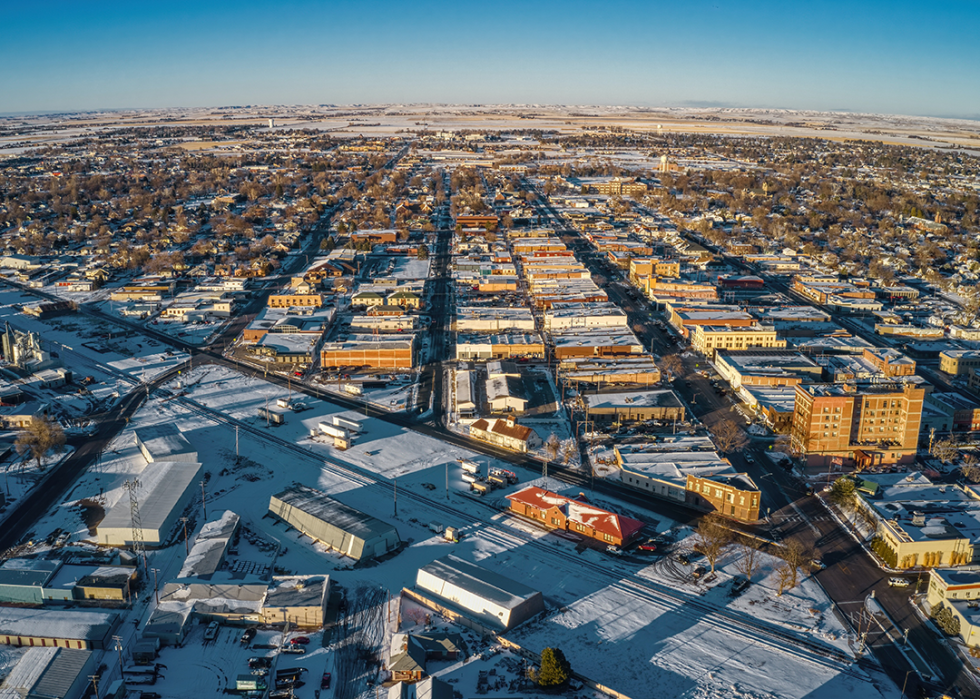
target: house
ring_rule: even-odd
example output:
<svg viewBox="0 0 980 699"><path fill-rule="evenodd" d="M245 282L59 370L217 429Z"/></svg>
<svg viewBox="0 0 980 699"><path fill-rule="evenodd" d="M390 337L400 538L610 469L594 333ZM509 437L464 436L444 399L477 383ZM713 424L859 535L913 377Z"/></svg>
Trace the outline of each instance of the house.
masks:
<svg viewBox="0 0 980 699"><path fill-rule="evenodd" d="M456 660L462 652L463 641L459 634L445 633L411 634L396 633L392 635L390 658L388 668L394 681L411 682L423 679L426 675L426 663L432 660Z"/></svg>
<svg viewBox="0 0 980 699"><path fill-rule="evenodd" d="M526 453L532 450L540 444L540 439L534 430L528 427L518 425L513 418L497 418L490 421L481 418L470 425L470 436L475 439L502 447L517 452Z"/></svg>
<svg viewBox="0 0 980 699"><path fill-rule="evenodd" d="M550 530L573 532L607 544L622 546L629 544L639 535L645 525L643 522L592 506L581 494L576 500L533 486L529 486L505 497L510 501L510 511L533 520Z"/></svg>

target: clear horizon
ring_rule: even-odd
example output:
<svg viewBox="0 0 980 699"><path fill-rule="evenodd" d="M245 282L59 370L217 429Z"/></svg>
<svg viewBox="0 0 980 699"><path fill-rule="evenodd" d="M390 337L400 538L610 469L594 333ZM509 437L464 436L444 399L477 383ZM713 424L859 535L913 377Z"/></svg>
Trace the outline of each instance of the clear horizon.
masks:
<svg viewBox="0 0 980 699"><path fill-rule="evenodd" d="M824 2L800 7L758 0L725 3L697 0L680 7L668 3L618 1L599 6L580 2L498 3L491 10L431 0L411 4L379 1L366 8L345 3L301 0L279 4L250 1L196 3L179 0L168 4L137 6L112 1L93 7L58 1L6 8L7 41L1 46L0 113L8 116L101 110L211 107L236 105L389 104L514 104L811 110L980 119L980 90L976 89L980 49L970 32L980 21L980 3L969 0L933 4Z"/></svg>

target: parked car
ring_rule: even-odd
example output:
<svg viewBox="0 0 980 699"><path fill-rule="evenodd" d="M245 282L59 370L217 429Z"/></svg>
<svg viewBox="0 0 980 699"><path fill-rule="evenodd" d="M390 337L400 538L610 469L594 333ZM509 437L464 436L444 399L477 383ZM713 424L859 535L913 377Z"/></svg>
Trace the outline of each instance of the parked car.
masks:
<svg viewBox="0 0 980 699"><path fill-rule="evenodd" d="M744 590L748 588L750 584L749 580L743 576L735 576L732 580L730 594L733 596L741 594Z"/></svg>
<svg viewBox="0 0 980 699"><path fill-rule="evenodd" d="M266 657L253 657L248 659L248 665L250 669L266 668L270 667L271 663L271 659Z"/></svg>
<svg viewBox="0 0 980 699"><path fill-rule="evenodd" d="M744 459L747 463L752 464L756 463L754 458L751 454L747 453L744 454Z"/></svg>
<svg viewBox="0 0 980 699"><path fill-rule="evenodd" d="M688 556L684 554L678 554L675 559L681 564L686 566L690 564L690 560Z"/></svg>
<svg viewBox="0 0 980 699"><path fill-rule="evenodd" d="M322 676L320 686L321 689L329 689L331 685L331 673L325 672Z"/></svg>
<svg viewBox="0 0 980 699"><path fill-rule="evenodd" d="M298 654L304 654L306 649L301 646L297 645L288 645L284 647L279 651L283 653Z"/></svg>
<svg viewBox="0 0 980 699"><path fill-rule="evenodd" d="M246 645L252 641L255 637L257 633L257 628L253 627L248 627L243 633L240 639L240 644Z"/></svg>
<svg viewBox="0 0 980 699"><path fill-rule="evenodd" d="M606 552L616 556L622 556L625 552L621 549L613 545L606 546Z"/></svg>
<svg viewBox="0 0 980 699"><path fill-rule="evenodd" d="M892 577L888 579L888 585L892 587L906 587L910 585L910 581L904 578L898 577Z"/></svg>
<svg viewBox="0 0 980 699"><path fill-rule="evenodd" d="M306 645L310 643L310 638L303 636L298 636L290 639L289 643L294 645L298 644L302 645Z"/></svg>
<svg viewBox="0 0 980 699"><path fill-rule="evenodd" d="M657 545L655 544L653 539L648 539L648 540L638 545L638 549L642 551L652 552L657 550Z"/></svg>

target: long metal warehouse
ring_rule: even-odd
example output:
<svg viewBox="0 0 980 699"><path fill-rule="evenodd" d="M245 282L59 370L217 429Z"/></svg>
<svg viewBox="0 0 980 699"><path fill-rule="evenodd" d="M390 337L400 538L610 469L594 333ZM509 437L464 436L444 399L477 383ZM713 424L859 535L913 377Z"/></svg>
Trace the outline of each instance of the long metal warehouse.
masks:
<svg viewBox="0 0 980 699"><path fill-rule="evenodd" d="M201 463L179 462L152 462L137 476L141 486L137 491L144 544L148 547L160 546L164 542L189 502L195 494L202 467ZM111 546L127 546L133 544L131 507L128 494L123 492L122 497L113 505L97 528L98 543Z"/></svg>
<svg viewBox="0 0 980 699"><path fill-rule="evenodd" d="M307 486L295 485L271 497L269 508L271 513L312 538L354 559L371 558L381 556L397 547L400 542L399 535L393 526L334 500L323 493Z"/></svg>
<svg viewBox="0 0 980 699"><path fill-rule="evenodd" d="M440 603L448 603L478 621L488 625L506 630L518 625L545 609L541 592L491 571L485 568L452 555L448 555L420 568L417 575L416 588L423 591Z"/></svg>

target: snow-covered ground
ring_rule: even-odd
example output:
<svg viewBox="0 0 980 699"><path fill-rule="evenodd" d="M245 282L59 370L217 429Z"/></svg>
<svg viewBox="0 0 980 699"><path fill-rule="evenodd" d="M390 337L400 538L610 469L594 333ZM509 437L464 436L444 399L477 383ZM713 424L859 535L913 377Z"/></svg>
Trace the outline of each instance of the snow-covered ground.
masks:
<svg viewBox="0 0 980 699"><path fill-rule="evenodd" d="M771 580L772 560L765 560L749 591L732 601L723 592L733 572L734 558L724 560L714 588L692 583L676 567L638 554L616 559L594 544L559 538L505 512L504 494L533 483L575 496L579 490L516 468L521 484L479 499L467 493L456 458L490 459L371 417L360 416L324 401L308 400L311 410L287 414L287 425L266 428L256 411L286 394L282 388L222 367L198 367L168 386L177 396L156 395L141 409L95 468L78 480L61 506L55 508L35 527L35 541L60 528L72 532L74 541L92 538L84 519L101 492L107 508L127 495L121 484L148 466L134 444L132 428L161 423L176 424L195 448L207 474L208 514L227 509L237 512L253 534L282 546L275 566L295 574L326 573L346 589L383 587L394 593L413 585L418 568L451 552L544 592L549 614L508 636L536 653L547 645L561 645L576 671L633 697L647 697L652 686L662 687L664 696L738 698L884 696L862 672L765 633L767 623L794 637L847 652L847 636L830 611L829 601L812 580L777 598ZM395 525L407 547L388 559L359 566L266 516L270 495L294 482L316 487L348 505ZM193 630L185 651L167 650L161 660L171 668L159 691L182 696L187 679L172 670L185 658L200 667L208 693L226 686L229 676L237 675L246 655L233 631L223 631L217 643L202 650ZM309 429L332 414L362 421L362 433L346 453L309 438ZM649 531L664 531L677 523L603 497L594 504L646 521ZM177 575L186 553L179 544L150 554L164 581ZM315 642L299 664L309 663L314 684L330 655ZM468 535L458 544L448 544L427 527L431 523L464 527ZM476 665L467 664L445 674L469 697ZM235 464L236 425L242 462ZM514 695L505 687L494 695ZM393 482L397 477L397 515Z"/></svg>

